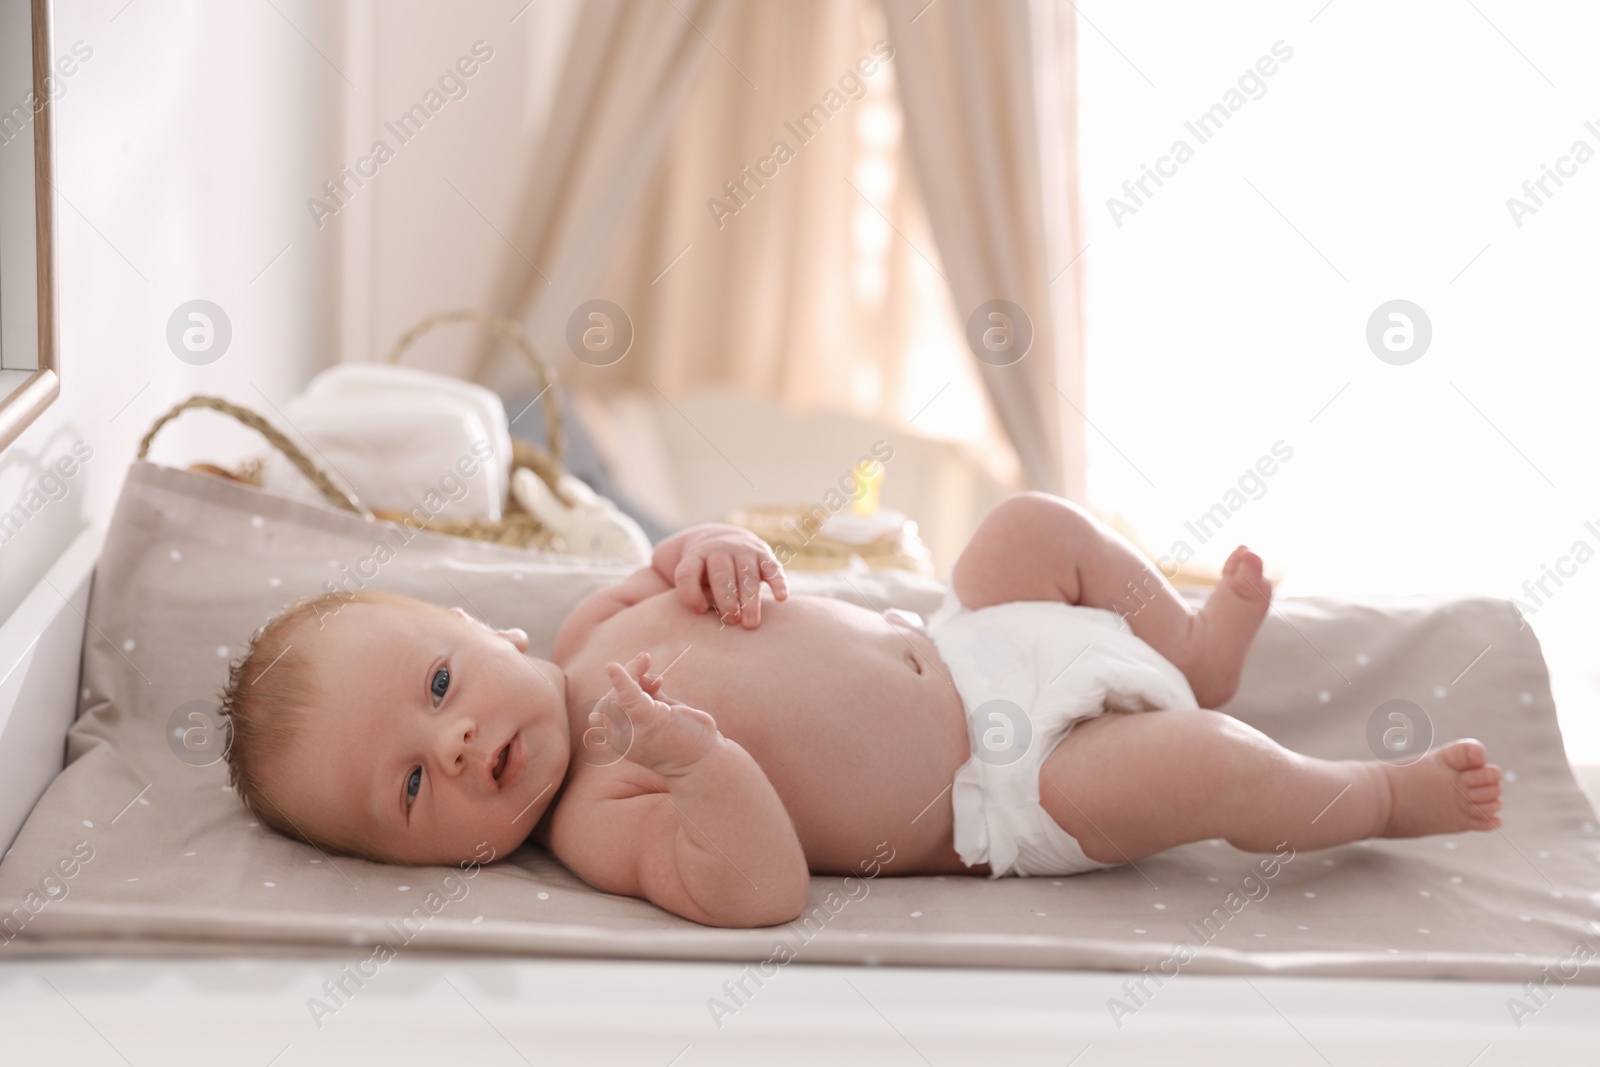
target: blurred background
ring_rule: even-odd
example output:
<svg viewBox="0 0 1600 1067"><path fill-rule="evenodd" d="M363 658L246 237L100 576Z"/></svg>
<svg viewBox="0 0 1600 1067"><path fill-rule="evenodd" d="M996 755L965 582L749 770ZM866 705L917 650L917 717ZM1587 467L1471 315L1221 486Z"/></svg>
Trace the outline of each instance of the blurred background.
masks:
<svg viewBox="0 0 1600 1067"><path fill-rule="evenodd" d="M1158 557L1179 555L1197 578L1244 542L1265 556L1283 595L1470 594L1515 599L1546 649L1572 759L1600 763L1600 680L1590 648L1600 607L1600 496L1591 472L1596 364L1588 313L1600 171L1574 145L1600 149L1600 78L1582 51L1600 22L1589 6L1432 3L1063 4L1031 23L964 24L958 6L894 1L633 4L519 0L194 3L112 0L57 4L57 50L80 58L56 102L61 397L0 461L0 493L13 498L76 439L94 445L70 505L45 509L0 554L0 609L8 613L78 527L107 519L127 464L150 421L190 393L224 394L269 416L333 362L379 360L418 318L444 307L485 307L521 320L559 375L575 470L658 533L748 505L817 503L877 440L892 444L881 500L916 522L941 575L991 503L1016 488L1047 488L1090 506ZM481 382L503 396L518 436L542 435L536 381L514 355L463 325L422 338L405 362ZM165 338L172 310L193 299L212 300L231 320L230 350L205 367L175 360ZM232 462L261 450L254 436L203 413L173 424L152 456ZM1374 313L1396 299L1421 309L1432 337L1411 363L1383 360L1367 340ZM621 357L573 346L596 300L631 339ZM998 299L1028 351L974 356ZM1523 191L1568 158L1563 184Z"/></svg>

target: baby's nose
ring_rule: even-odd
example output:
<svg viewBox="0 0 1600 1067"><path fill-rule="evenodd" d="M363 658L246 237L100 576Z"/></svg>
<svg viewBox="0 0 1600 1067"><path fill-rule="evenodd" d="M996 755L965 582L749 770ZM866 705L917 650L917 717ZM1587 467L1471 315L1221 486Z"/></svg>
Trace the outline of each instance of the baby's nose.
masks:
<svg viewBox="0 0 1600 1067"><path fill-rule="evenodd" d="M476 736L476 725L464 716L442 725L436 740L436 755L444 773L454 776L467 769L469 759L470 745Z"/></svg>

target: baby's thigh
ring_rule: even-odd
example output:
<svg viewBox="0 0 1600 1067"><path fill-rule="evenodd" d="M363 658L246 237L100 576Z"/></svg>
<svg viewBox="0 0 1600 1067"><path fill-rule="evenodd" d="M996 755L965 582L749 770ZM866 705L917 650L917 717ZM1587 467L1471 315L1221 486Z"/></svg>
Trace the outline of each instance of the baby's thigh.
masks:
<svg viewBox="0 0 1600 1067"><path fill-rule="evenodd" d="M1057 823L1076 839L1089 859L1105 863L1127 862L1187 842L1216 836L1213 799L1219 784L1205 754L1217 729L1209 717L1218 714L1189 708L1147 712L1109 712L1077 723L1047 757L1040 770L1040 804Z"/></svg>

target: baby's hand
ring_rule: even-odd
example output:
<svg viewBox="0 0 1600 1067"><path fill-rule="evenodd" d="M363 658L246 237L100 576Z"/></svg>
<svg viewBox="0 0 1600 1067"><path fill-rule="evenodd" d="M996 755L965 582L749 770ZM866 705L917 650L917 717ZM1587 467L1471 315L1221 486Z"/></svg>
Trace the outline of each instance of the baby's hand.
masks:
<svg viewBox="0 0 1600 1067"><path fill-rule="evenodd" d="M753 533L733 526L719 526L702 532L686 545L673 577L680 599L697 614L713 607L725 624L740 620L747 629L758 627L760 620L760 583L766 580L777 600L785 600L788 594L787 582L781 565L766 542Z"/></svg>
<svg viewBox="0 0 1600 1067"><path fill-rule="evenodd" d="M669 777L677 777L687 773L701 759L716 749L723 738L709 713L659 695L661 678L647 673L650 662L649 654L642 652L625 666L615 662L607 663L606 670L614 686L590 718L614 713L618 705L632 729L623 758Z"/></svg>

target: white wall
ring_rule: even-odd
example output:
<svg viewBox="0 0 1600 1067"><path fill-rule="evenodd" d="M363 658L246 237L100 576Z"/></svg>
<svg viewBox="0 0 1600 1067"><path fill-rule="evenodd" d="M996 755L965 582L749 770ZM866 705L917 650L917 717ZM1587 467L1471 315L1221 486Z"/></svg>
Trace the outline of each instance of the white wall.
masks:
<svg viewBox="0 0 1600 1067"><path fill-rule="evenodd" d="M0 551L0 617L7 616L78 530L107 521L138 440L158 413L192 393L219 393L260 406L281 402L332 355L338 297L337 236L310 227L304 201L332 168L343 79L326 58L343 52L343 13L313 0L274 0L275 5L64 0L57 4L56 51L82 41L91 51L56 104L60 398L0 458L0 500L7 508L34 487L40 471L82 440L94 453L61 498L41 508ZM225 309L234 335L227 353L207 367L184 364L166 346L166 322L177 304L207 298ZM189 414L157 443L157 457L194 454L229 459L251 436L221 431L219 415Z"/></svg>
<svg viewBox="0 0 1600 1067"><path fill-rule="evenodd" d="M7 508L34 488L42 470L83 440L94 453L62 498L46 505L0 550L0 618L9 613L78 530L108 521L127 466L149 424L172 404L194 393L223 395L273 418L275 409L317 370L338 359L380 359L403 329L432 309L483 305L507 243L513 198L521 187L533 140L551 105L576 1L378 4L377 0L206 3L171 0L62 0L57 5L57 52L81 41L91 51L56 104L61 398L0 457L0 500ZM164 429L151 457L172 464L206 457L227 463L262 450L258 438L209 412L197 412ZM219 304L232 323L232 345L215 363L194 367L176 358L166 340L167 320L177 306L198 297ZM384 126L438 85L440 77L479 40L494 53L466 83L466 96L450 101L404 146ZM341 202L330 199L322 186L359 161L381 137L395 156ZM465 346L464 331L426 339L412 362L446 369ZM318 219L307 203L315 197L339 209Z"/></svg>
<svg viewBox="0 0 1600 1067"><path fill-rule="evenodd" d="M347 237L342 286L348 295L342 359L382 359L402 332L427 313L448 307L484 307L504 258L513 255L514 202L524 188L538 136L559 93L557 81L579 0L463 0L453 3L376 3L371 0L349 0L348 60L359 88L350 94L344 149L346 162L370 154L375 139L382 139L395 153L326 225ZM404 145L386 126L426 95L458 60L474 54L492 53L465 82L465 94L448 102ZM457 373L473 336L460 326L429 334L406 359L409 364Z"/></svg>

